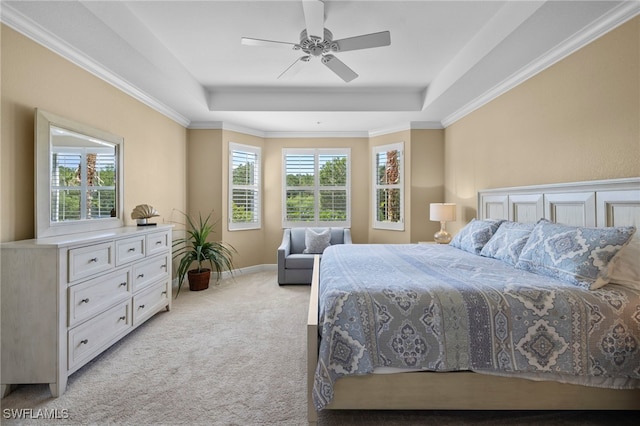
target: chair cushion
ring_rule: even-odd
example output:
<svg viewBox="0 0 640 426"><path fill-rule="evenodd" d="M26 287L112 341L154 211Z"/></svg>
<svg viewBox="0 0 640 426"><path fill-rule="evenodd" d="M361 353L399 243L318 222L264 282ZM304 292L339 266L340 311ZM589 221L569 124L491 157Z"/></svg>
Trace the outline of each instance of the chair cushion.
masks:
<svg viewBox="0 0 640 426"><path fill-rule="evenodd" d="M291 254L302 254L305 248L306 248L305 243L305 232L306 228L291 228Z"/></svg>
<svg viewBox="0 0 640 426"><path fill-rule="evenodd" d="M285 258L285 269L312 269L314 261L314 254L291 254Z"/></svg>
<svg viewBox="0 0 640 426"><path fill-rule="evenodd" d="M344 228L330 228L331 236L330 244L333 245L340 244L344 244L344 235L345 231Z"/></svg>

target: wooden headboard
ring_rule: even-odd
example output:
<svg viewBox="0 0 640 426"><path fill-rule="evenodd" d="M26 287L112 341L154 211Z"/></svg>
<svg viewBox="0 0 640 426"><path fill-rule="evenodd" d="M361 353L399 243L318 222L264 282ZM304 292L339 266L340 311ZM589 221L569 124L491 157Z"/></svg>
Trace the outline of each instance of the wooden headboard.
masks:
<svg viewBox="0 0 640 426"><path fill-rule="evenodd" d="M535 222L544 217L552 222L575 226L592 227L623 226L633 225L640 228L640 178L617 179L581 182L492 189L478 191L478 219L506 219L522 223Z"/></svg>

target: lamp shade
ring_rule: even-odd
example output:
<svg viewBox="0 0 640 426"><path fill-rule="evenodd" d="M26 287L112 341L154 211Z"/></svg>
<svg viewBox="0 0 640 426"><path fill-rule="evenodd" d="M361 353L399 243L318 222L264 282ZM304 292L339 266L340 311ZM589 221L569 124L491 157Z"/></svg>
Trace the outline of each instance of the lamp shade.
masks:
<svg viewBox="0 0 640 426"><path fill-rule="evenodd" d="M430 221L447 222L456 221L456 203L430 203Z"/></svg>

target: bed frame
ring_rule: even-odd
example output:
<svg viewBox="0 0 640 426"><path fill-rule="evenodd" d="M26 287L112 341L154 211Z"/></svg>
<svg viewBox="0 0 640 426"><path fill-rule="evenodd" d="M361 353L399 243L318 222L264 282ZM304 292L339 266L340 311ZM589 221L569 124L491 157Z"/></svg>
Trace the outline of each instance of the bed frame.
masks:
<svg viewBox="0 0 640 426"><path fill-rule="evenodd" d="M381 374L342 377L335 382L333 401L324 409L432 410L439 409L472 410L597 410L640 409L640 389L616 390L544 381L539 381L466 372L417 372L413 373ZM478 193L478 218L507 219L522 222L534 222L543 217L555 222L578 226L611 226L640 225L640 178L610 180L483 190ZM318 321L318 295L320 268L320 257L315 257L308 314L307 329L308 418L310 424L317 423L318 414L312 402L312 393L319 346Z"/></svg>

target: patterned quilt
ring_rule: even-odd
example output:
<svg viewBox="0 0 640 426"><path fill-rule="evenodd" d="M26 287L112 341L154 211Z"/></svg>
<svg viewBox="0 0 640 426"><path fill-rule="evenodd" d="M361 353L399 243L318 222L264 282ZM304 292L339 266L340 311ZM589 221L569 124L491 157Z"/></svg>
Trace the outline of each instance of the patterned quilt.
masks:
<svg viewBox="0 0 640 426"><path fill-rule="evenodd" d="M611 284L597 290L589 290L517 269L501 261L476 255L449 246L408 244L404 245L335 245L326 249L321 262L319 308L319 332L321 336L313 399L317 409L321 409L333 399L333 383L342 376L372 373L378 367L443 371L465 370L615 388L640 388L640 292Z"/></svg>

